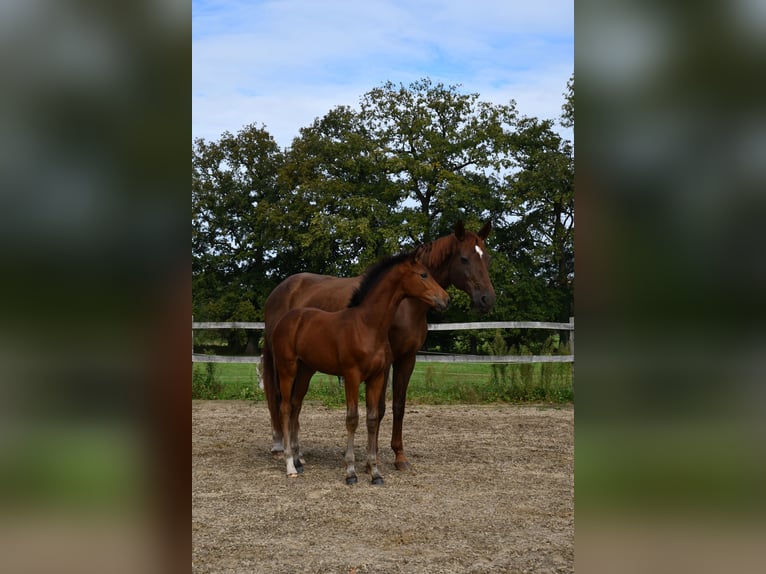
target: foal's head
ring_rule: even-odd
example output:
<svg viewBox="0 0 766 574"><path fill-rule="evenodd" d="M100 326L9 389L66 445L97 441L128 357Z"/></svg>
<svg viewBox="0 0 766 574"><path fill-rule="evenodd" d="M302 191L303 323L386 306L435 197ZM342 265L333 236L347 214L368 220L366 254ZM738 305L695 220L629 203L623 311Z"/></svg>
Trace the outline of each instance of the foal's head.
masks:
<svg viewBox="0 0 766 574"><path fill-rule="evenodd" d="M449 295L438 283L433 277L428 269L419 261L414 253L403 263L403 272L401 284L406 294L411 297L416 298L428 304L439 311L444 311L448 308L449 302Z"/></svg>
<svg viewBox="0 0 766 574"><path fill-rule="evenodd" d="M446 310L449 304L449 295L437 282L426 267L420 261L417 252L399 254L382 260L372 266L366 271L361 283L354 293L348 306L353 307L360 305L370 291L390 273L395 273L396 285L402 289L406 296L418 299L440 311Z"/></svg>

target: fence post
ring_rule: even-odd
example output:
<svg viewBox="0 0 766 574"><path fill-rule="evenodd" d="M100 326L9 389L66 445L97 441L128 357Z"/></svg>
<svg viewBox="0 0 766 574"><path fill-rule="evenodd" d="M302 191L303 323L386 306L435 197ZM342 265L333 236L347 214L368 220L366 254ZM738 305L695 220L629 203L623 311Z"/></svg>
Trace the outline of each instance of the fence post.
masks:
<svg viewBox="0 0 766 574"><path fill-rule="evenodd" d="M569 322L570 326L571 324L570 337L570 353L572 356L571 370L572 382L572 389L574 394L575 365L575 338L574 321L574 317L570 315Z"/></svg>

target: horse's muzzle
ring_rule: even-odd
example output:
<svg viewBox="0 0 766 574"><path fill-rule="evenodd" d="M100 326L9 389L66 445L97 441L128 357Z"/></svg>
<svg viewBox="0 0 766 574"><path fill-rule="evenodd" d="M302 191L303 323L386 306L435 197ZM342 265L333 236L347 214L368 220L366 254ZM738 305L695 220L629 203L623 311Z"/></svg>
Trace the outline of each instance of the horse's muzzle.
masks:
<svg viewBox="0 0 766 574"><path fill-rule="evenodd" d="M482 313L486 313L491 310L495 302L496 298L494 292L485 292L474 296L472 301L474 309Z"/></svg>
<svg viewBox="0 0 766 574"><path fill-rule="evenodd" d="M447 310L449 306L450 301L448 296L443 298L439 297L434 297L433 302L433 307L439 311L442 312Z"/></svg>

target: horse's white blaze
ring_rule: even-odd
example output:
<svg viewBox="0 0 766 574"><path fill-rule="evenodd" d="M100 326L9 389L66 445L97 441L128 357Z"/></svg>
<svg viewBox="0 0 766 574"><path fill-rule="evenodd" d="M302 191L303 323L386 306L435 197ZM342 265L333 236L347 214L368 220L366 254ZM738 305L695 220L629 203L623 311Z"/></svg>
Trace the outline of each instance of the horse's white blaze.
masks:
<svg viewBox="0 0 766 574"><path fill-rule="evenodd" d="M477 245L476 244L475 249L476 251L480 257L481 259L483 256L483 250Z"/></svg>

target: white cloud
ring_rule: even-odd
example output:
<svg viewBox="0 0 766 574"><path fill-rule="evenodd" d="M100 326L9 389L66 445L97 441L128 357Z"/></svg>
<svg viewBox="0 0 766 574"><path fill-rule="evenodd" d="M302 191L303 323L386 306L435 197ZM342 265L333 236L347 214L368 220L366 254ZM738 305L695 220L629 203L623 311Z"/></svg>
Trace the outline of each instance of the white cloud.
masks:
<svg viewBox="0 0 766 574"><path fill-rule="evenodd" d="M448 84L461 84L466 92L478 92L482 99L502 103L515 99L522 114L548 118L559 116L566 82L573 70L573 0L507 1L348 1L275 0L264 2L193 2L193 136L215 139L225 130L235 132L249 123L264 124L281 146L288 146L299 130L337 105L357 106L360 96L386 81L406 83L425 77Z"/></svg>

